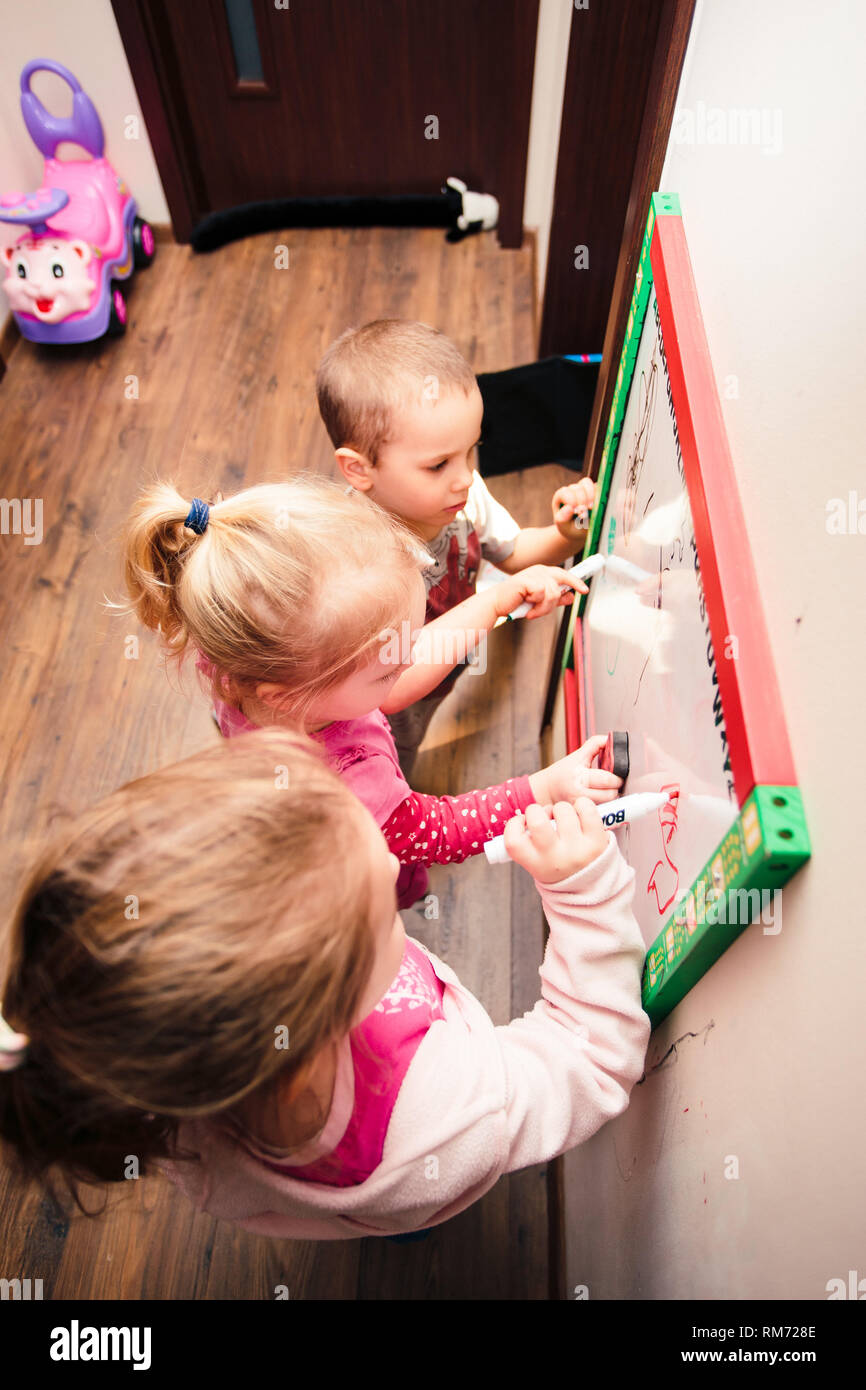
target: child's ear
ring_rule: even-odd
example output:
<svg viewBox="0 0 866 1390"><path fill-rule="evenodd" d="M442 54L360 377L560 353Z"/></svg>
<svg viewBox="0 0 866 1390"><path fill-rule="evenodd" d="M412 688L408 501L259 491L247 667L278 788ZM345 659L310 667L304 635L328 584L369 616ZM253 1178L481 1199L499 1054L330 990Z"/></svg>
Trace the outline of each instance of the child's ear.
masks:
<svg viewBox="0 0 866 1390"><path fill-rule="evenodd" d="M298 1100L308 1086L310 1075L318 1059L315 1055L307 1064L303 1066L290 1078L280 1077L279 1085L281 1097L286 1104L290 1104Z"/></svg>
<svg viewBox="0 0 866 1390"><path fill-rule="evenodd" d="M266 682L257 684L255 691L255 695L257 699L272 709L279 709L282 705L287 694L286 687L275 683Z"/></svg>
<svg viewBox="0 0 866 1390"><path fill-rule="evenodd" d="M373 484L373 466L367 458L352 448L342 447L335 451L336 462L343 476L350 485L360 491L364 492L369 491Z"/></svg>

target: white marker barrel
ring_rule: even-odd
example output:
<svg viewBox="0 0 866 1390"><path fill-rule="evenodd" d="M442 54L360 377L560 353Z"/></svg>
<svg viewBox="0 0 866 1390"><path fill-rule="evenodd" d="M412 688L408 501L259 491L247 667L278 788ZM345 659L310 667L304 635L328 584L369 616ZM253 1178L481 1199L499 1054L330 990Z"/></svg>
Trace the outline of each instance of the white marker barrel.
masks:
<svg viewBox="0 0 866 1390"><path fill-rule="evenodd" d="M577 579L584 580L593 576L604 568L605 560L603 556L595 554L573 566L569 572ZM525 601L508 615L511 620L515 620L525 616L533 605ZM561 586L561 593L567 592L570 586Z"/></svg>
<svg viewBox="0 0 866 1390"><path fill-rule="evenodd" d="M599 813L606 828L613 829L643 816L659 810L669 801L667 793L635 793L598 806ZM500 864L509 862L510 858L505 845L504 836L499 836L484 843L484 853L491 864Z"/></svg>
<svg viewBox="0 0 866 1390"><path fill-rule="evenodd" d="M639 582L653 577L650 572L618 556L612 554L606 557L605 566L606 572L625 579L629 579Z"/></svg>

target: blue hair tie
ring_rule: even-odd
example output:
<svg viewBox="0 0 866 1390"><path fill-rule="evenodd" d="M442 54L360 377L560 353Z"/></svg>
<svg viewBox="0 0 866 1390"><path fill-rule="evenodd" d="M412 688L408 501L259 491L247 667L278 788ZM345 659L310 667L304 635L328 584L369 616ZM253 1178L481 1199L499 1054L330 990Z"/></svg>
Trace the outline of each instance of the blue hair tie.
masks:
<svg viewBox="0 0 866 1390"><path fill-rule="evenodd" d="M184 524L195 533L199 535L203 534L208 525L210 508L208 504L200 499L194 497Z"/></svg>

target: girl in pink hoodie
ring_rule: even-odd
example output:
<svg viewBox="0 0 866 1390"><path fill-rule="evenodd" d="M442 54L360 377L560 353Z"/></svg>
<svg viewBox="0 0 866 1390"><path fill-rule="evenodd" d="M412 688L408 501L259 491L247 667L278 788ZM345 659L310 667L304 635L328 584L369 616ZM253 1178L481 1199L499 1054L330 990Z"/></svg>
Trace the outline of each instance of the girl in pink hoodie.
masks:
<svg viewBox="0 0 866 1390"><path fill-rule="evenodd" d="M498 1028L448 967L405 933L395 902L396 861L375 821L305 736L275 729L244 735L121 789L69 825L37 865L17 910L0 1027L0 1129L29 1177L63 1176L77 1197L77 1181L122 1182L134 1154L142 1175L157 1164L204 1210L255 1232L291 1238L334 1239L405 1233L440 1223L470 1205L507 1172L549 1159L587 1138L623 1109L641 1072L650 1028L639 997L644 945L631 908L633 877L589 798L545 808L532 804L505 827L508 851L536 880L550 927L537 1004L524 1016Z"/></svg>
<svg viewBox="0 0 866 1390"><path fill-rule="evenodd" d="M425 625L425 590L422 572L429 559L413 535L379 507L323 479L295 478L289 483L251 488L211 506L195 498L189 505L169 483L146 488L132 512L126 535L126 580L132 606L143 624L159 631L172 654L192 649L210 683L220 729L226 737L272 725L302 728L321 743L329 760L373 815L402 866L398 884L399 906L410 906L427 891L427 864L459 862L480 852L513 813L585 793L599 803L615 797L621 779L592 765L606 740L602 735L548 768L478 791L442 798L414 792L403 775L387 716L420 698L483 640L499 618L528 600L533 618L572 598L569 584L586 589L563 570L537 564Z"/></svg>

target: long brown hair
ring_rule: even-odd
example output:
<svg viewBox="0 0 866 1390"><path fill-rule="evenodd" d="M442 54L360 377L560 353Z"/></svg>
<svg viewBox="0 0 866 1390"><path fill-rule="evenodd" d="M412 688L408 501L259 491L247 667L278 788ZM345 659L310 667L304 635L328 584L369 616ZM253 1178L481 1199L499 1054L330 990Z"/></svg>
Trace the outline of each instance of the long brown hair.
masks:
<svg viewBox="0 0 866 1390"><path fill-rule="evenodd" d="M259 1088L299 1078L322 1048L349 1032L373 967L374 943L369 919L370 873L363 808L304 735L271 728L246 734L125 786L73 821L47 850L26 885L12 925L11 962L1 1008L9 1024L30 1039L25 1062L15 1071L0 1072L0 1137L10 1142L26 1175L45 1178L54 1165L78 1199L77 1182L120 1181L130 1154L137 1158L142 1175L156 1157L175 1156L178 1126L184 1116L219 1116Z"/></svg>
<svg viewBox="0 0 866 1390"><path fill-rule="evenodd" d="M125 531L125 577L131 608L145 625L159 632L170 652L179 657L190 647L203 654L213 670L213 695L236 705L262 681L284 686L288 693L284 713L299 727L311 702L346 678L377 653L383 630L400 629L417 574L430 562L416 537L376 504L326 479L299 476L285 483L253 487L213 504L203 535L185 525L190 505L172 483L159 482L143 490L132 511Z"/></svg>

